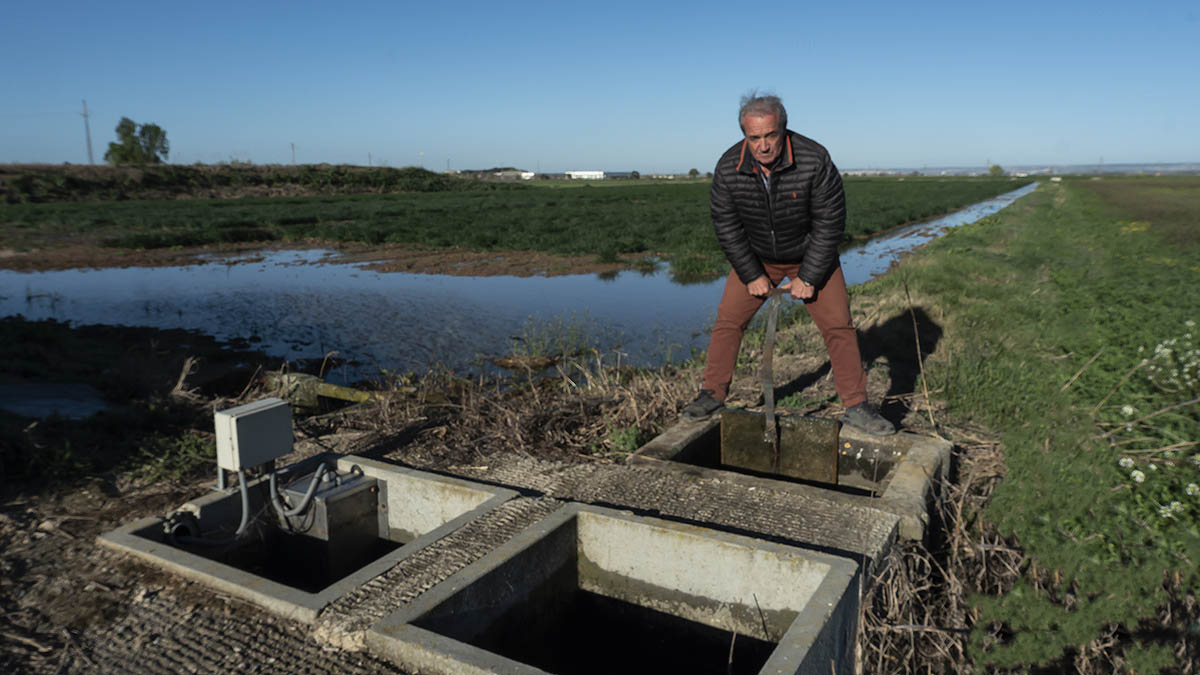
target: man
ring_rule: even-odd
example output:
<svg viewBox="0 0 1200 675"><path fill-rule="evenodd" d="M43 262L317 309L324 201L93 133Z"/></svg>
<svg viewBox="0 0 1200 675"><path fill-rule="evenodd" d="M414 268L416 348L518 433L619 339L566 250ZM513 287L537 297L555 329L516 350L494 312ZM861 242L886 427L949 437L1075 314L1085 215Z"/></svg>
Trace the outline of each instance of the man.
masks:
<svg viewBox="0 0 1200 675"><path fill-rule="evenodd" d="M745 138L721 155L714 172L710 197L711 214L717 238L733 269L727 279L712 332L702 388L697 398L682 409L682 416L696 420L709 417L724 406L744 330L773 287L788 277L790 296L804 302L822 336L832 364L835 386L846 411L840 418L843 423L875 435L895 434L895 428L867 401L866 382L838 253L845 225L845 202L841 176L823 145L787 129L787 113L778 97L751 94L742 99L738 120Z"/></svg>

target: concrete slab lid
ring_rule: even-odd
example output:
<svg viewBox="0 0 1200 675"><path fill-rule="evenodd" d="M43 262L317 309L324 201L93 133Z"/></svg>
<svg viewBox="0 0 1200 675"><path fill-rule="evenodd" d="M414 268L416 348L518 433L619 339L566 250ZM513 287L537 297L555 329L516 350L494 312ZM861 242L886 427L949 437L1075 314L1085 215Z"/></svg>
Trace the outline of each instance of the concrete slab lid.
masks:
<svg viewBox="0 0 1200 675"><path fill-rule="evenodd" d="M627 546L611 546L613 535L651 530L712 548L742 549L747 559L754 558L766 568L790 563L808 568L820 578L793 594L792 601L803 605L779 640L775 650L760 673L797 672L802 664L812 664L811 653L836 663L852 643L857 614L858 565L852 560L816 551L811 551L700 527L636 515L629 512L570 503L418 597L412 603L375 624L366 634L368 649L403 666L425 672L448 673L499 673L530 674L544 671L415 625L420 619L463 590L574 520L581 533L577 535L580 556L587 556L617 574L629 574L645 542L632 542ZM688 571L676 564L679 560L667 559L663 568L641 575L646 582L670 583L674 574L689 577L683 584L694 593L709 593L724 580L736 587L744 577L728 569L716 574L712 568ZM839 622L849 622L848 635L832 636L828 624L836 614ZM763 596L759 601L773 608L785 606L788 602ZM724 601L737 601L736 592L724 588ZM597 526L609 533L585 532ZM842 662L831 672L846 672ZM600 545L596 537L609 543Z"/></svg>
<svg viewBox="0 0 1200 675"><path fill-rule="evenodd" d="M696 421L682 420L638 449L627 461L630 465L655 467L662 470L692 475L701 478L712 478L795 493L801 497L817 496L830 501L872 509L899 517L901 539L922 540L929 520L928 501L938 482L946 479L951 459L952 444L944 439L903 432L890 436L871 436L847 426L842 427L839 438L859 444L902 447L905 455L897 465L882 494L876 497L845 494L831 489L744 474L694 463L693 455L701 454L694 449L708 442L718 442L719 419Z"/></svg>
<svg viewBox="0 0 1200 675"><path fill-rule="evenodd" d="M517 496L515 491L456 478L451 478L397 466L361 457L335 455L331 453L309 458L291 467L299 476L321 461L335 460L341 470L357 465L367 475L378 478L395 477L436 483L445 487L476 491L478 495L473 508L464 505L458 515L360 568L342 579L315 593L306 592L150 538L148 534L162 530L163 517L148 517L99 535L98 542L107 547L134 555L148 562L221 591L250 601L288 619L311 623L325 606L388 570L400 561L503 503ZM210 508L219 503L237 499L236 488L221 492L212 492L182 505L186 511ZM267 479L263 478L250 483L252 490ZM388 499L395 504L404 501Z"/></svg>

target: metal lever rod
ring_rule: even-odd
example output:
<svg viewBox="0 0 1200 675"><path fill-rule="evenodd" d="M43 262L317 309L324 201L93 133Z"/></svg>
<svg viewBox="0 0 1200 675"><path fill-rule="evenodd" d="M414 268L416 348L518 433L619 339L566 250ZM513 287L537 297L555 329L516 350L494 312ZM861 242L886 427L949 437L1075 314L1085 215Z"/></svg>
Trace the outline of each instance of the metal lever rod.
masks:
<svg viewBox="0 0 1200 675"><path fill-rule="evenodd" d="M761 369L761 373L764 401L764 441L771 446L771 464L774 472L779 473L781 460L780 456L779 437L774 404L773 369L773 355L776 330L781 296L787 291L774 287L768 297L769 306Z"/></svg>

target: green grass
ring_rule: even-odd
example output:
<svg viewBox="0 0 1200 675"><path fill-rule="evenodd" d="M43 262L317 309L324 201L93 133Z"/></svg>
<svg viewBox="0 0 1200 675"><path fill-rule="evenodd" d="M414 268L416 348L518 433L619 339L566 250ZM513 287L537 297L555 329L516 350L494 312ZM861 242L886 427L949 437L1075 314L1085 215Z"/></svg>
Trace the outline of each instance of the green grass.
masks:
<svg viewBox="0 0 1200 675"><path fill-rule="evenodd" d="M593 256L604 262L654 254L668 257L679 279L710 279L727 269L710 224L707 181L675 184L628 181L601 189L565 189L524 184L501 190L440 191L402 194L81 203L15 204L0 206L0 246L19 249L94 241L105 246L136 249L204 245L234 242L318 240L375 244L400 243L436 249L454 247L476 250L533 250L568 256ZM847 239L859 237L946 212L1019 187L1023 183L1002 179L908 179L900 182L894 179L848 179L846 183L848 205Z"/></svg>
<svg viewBox="0 0 1200 675"><path fill-rule="evenodd" d="M1037 568L1057 570L1064 578L1056 593L1036 589L1028 576L1002 595L978 594L972 602L980 613L972 645L975 663L1017 668L1067 663L1075 648L1101 636L1105 625L1121 625L1119 650L1137 672L1153 672L1172 661L1168 645L1181 636L1155 624L1155 612L1166 604L1164 573L1178 572L1193 592L1200 580L1200 406L1196 404L1197 332L1200 304L1200 179L1075 181L1048 185L1001 213L949 233L862 293L903 303L906 296L933 313L945 332L935 357L926 364L930 388L941 391L951 420L982 424L1000 433L1008 472L975 522L1014 538ZM999 624L1009 637L998 644L985 638L985 628Z"/></svg>

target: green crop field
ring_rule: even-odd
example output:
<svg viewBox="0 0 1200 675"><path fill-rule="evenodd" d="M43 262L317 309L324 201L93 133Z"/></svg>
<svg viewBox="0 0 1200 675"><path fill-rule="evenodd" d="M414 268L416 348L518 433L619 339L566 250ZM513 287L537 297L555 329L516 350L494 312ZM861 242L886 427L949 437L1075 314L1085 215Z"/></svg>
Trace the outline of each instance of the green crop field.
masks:
<svg viewBox="0 0 1200 675"><path fill-rule="evenodd" d="M0 205L0 246L20 250L79 242L134 249L205 245L226 242L321 240L333 242L401 243L430 248L458 247L476 250L534 250L563 255L596 256L605 262L654 255L669 258L680 276L706 277L720 273L724 263L708 220L708 182L676 184L625 182L601 189L586 184L578 189L515 184L501 189L463 189L371 195L342 195L258 198L34 203ZM860 237L933 216L1015 189L1029 180L966 178L890 179L847 179L846 184L848 208L847 239Z"/></svg>
<svg viewBox="0 0 1200 675"><path fill-rule="evenodd" d="M968 652L975 664L1037 672L1076 672L1076 660L1090 667L1079 672L1151 671L1200 659L1200 613L1195 603L1200 581L1200 259L1200 177L1079 179L1045 185L1004 211L951 232L910 258L897 270L864 288L855 303L879 303L883 316L920 306L943 331L936 353L925 365L929 388L945 403L945 423L986 429L1002 442L1004 469L986 508L964 511L961 527L970 529L972 541L948 552L950 575L969 592L974 629Z"/></svg>

